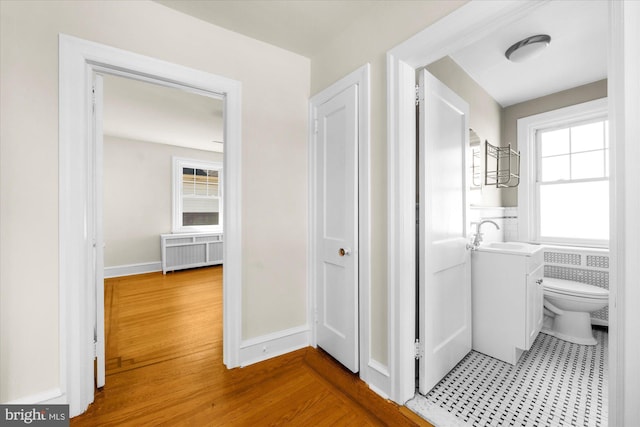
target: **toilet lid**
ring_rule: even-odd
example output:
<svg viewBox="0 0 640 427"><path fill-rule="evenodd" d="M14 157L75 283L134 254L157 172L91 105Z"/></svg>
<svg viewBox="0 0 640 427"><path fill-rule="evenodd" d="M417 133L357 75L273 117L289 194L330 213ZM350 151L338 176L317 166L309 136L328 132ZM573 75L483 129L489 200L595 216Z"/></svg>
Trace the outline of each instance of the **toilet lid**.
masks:
<svg viewBox="0 0 640 427"><path fill-rule="evenodd" d="M604 298L608 298L609 291L606 289L583 283L572 281L545 277L543 280L543 286L545 290L565 294L584 296Z"/></svg>

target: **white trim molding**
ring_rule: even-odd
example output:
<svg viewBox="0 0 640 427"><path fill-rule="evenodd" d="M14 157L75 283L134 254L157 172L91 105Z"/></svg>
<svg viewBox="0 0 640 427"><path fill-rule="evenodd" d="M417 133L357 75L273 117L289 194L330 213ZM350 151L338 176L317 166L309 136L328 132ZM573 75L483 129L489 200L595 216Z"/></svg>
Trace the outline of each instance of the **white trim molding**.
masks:
<svg viewBox="0 0 640 427"><path fill-rule="evenodd" d="M2 403L8 405L19 405L52 404L64 404L63 398L63 394L60 388L55 388L38 393L17 399L10 401Z"/></svg>
<svg viewBox="0 0 640 427"><path fill-rule="evenodd" d="M97 72L119 75L144 81L150 81L206 95L224 97L225 138L224 163L226 176L224 182L225 206L225 243L224 250L225 268L223 284L224 333L223 338L224 363L229 368L239 366L239 357L241 337L241 291L242 287L241 250L241 85L238 81L104 45L61 34L59 38L59 220L60 388L65 400L70 406L70 416L83 413L94 398L94 354L93 341L95 317L93 266L91 262L93 247L93 230L101 234L100 224L94 224L93 186L98 168L94 163L96 143L92 135L91 93L93 76Z"/></svg>
<svg viewBox="0 0 640 427"><path fill-rule="evenodd" d="M240 366L243 367L253 364L275 357L309 346L310 342L309 338L310 334L309 328L306 324L302 326L293 328L245 340L240 344Z"/></svg>
<svg viewBox="0 0 640 427"><path fill-rule="evenodd" d="M314 146L315 142L314 126L317 107L353 85L358 86L358 186L359 274L359 328L360 378L374 388L386 390L384 383L389 380L376 381L377 377L370 368L371 356L371 236L371 178L370 165L371 161L370 136L370 64L365 64L312 97L309 102L309 187L309 203L308 290L308 321L311 326L311 345L316 347L315 299L316 283L316 247L317 241L314 232L316 230L315 201L312 196L316 190L315 173L316 163Z"/></svg>
<svg viewBox="0 0 640 427"><path fill-rule="evenodd" d="M388 354L391 381L389 396L397 403L402 404L413 397L415 392L415 379L414 348L416 311L415 272L415 220L416 133L415 104L415 70L490 34L497 27L517 20L545 2L530 1L510 2L489 0L485 1L471 1L394 48L387 53L387 128L388 150L387 154L388 194L388 295L389 307L388 330Z"/></svg>
<svg viewBox="0 0 640 427"><path fill-rule="evenodd" d="M387 365L381 363L370 357L368 365L364 371L366 374L366 381L365 381L372 390L385 399L389 399L389 393L391 381L390 372Z"/></svg>
<svg viewBox="0 0 640 427"><path fill-rule="evenodd" d="M640 54L640 1L611 1L609 5L609 41L608 88L612 159L611 189L612 201L610 208L611 226L610 248L612 260L609 317L610 378L609 399L609 426L628 426L636 424L640 418L640 362L638 358L640 351L640 311L637 306L640 296L639 280L640 276L640 207L640 147L637 140L640 133Z"/></svg>
<svg viewBox="0 0 640 427"><path fill-rule="evenodd" d="M162 272L162 264L161 260L156 262L139 263L133 264L123 265L107 267L104 268L104 278L111 278L128 276L142 274L157 272Z"/></svg>
<svg viewBox="0 0 640 427"><path fill-rule="evenodd" d="M518 149L521 153L520 174L520 184L518 188L518 239L524 241L535 241L541 243L563 244L560 242L540 242L536 225L535 214L537 210L536 201L536 191L537 149L535 145L536 137L536 131L542 128L550 128L565 124L572 121L585 120L597 117L608 116L608 98L602 98L521 118L517 120L517 139ZM611 175L615 174L612 169Z"/></svg>

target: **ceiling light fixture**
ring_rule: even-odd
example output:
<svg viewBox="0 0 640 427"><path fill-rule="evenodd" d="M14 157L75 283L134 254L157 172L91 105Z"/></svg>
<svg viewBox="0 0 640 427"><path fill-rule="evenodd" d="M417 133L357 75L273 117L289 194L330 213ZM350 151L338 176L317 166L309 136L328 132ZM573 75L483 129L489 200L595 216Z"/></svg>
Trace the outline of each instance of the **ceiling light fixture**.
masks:
<svg viewBox="0 0 640 427"><path fill-rule="evenodd" d="M526 38L510 46L505 53L507 59L513 62L523 62L538 55L543 49L549 45L551 38L549 35L535 35Z"/></svg>

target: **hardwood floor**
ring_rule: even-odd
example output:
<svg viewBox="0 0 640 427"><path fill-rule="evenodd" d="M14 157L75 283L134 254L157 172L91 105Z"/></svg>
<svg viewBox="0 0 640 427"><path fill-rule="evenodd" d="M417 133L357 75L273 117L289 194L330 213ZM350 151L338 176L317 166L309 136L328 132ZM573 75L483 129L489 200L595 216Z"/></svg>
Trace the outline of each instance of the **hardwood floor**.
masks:
<svg viewBox="0 0 640 427"><path fill-rule="evenodd" d="M222 266L212 268L188 270L164 275L158 273L110 279L105 280L105 326L106 348L106 371L108 375L207 350L222 352Z"/></svg>
<svg viewBox="0 0 640 427"><path fill-rule="evenodd" d="M71 426L153 426L157 425L228 426L259 426L272 425L317 426L353 425L358 426L405 426L430 425L408 410L383 399L370 390L364 383L320 350L307 348L247 367L227 370L222 363L222 266L171 273L165 276L159 273L106 280L105 286L105 322L107 370L106 386L96 393L96 399L86 413L71 420Z"/></svg>

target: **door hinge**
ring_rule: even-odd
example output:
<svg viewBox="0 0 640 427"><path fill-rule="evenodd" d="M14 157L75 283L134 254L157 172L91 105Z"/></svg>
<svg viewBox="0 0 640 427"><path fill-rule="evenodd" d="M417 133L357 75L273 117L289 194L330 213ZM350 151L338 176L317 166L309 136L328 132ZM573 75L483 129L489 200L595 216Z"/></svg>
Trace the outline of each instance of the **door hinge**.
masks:
<svg viewBox="0 0 640 427"><path fill-rule="evenodd" d="M415 105L418 106L419 106L420 102L420 87L417 83L415 86Z"/></svg>
<svg viewBox="0 0 640 427"><path fill-rule="evenodd" d="M317 134L318 132L318 120L316 119L314 119L314 134Z"/></svg>
<svg viewBox="0 0 640 427"><path fill-rule="evenodd" d="M420 359L423 357L423 353L421 344L419 339L416 339L414 343L414 356L416 360Z"/></svg>

